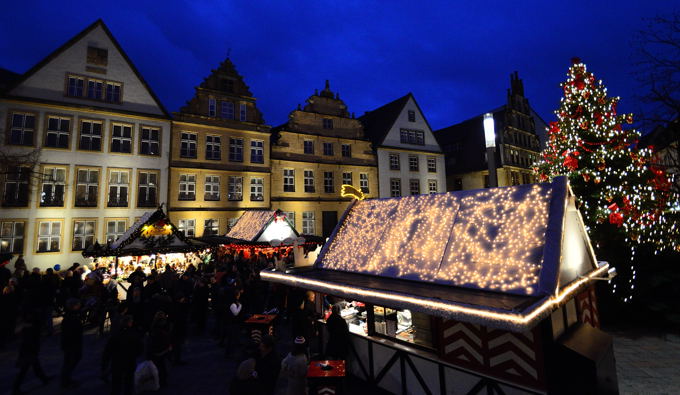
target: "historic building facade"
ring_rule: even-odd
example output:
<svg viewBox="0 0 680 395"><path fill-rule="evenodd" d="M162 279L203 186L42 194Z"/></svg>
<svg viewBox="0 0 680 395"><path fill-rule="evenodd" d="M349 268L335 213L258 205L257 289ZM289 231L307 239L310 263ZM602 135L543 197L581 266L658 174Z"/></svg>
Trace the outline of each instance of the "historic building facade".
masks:
<svg viewBox="0 0 680 395"><path fill-rule="evenodd" d="M506 104L492 111L496 136L495 161L497 168L498 186L504 186L531 183L536 181L532 171L532 165L540 155L542 138L546 124L530 106L528 100L524 95L523 83L516 72L511 75L511 87L508 91ZM489 187L488 172L483 123L484 113L463 122L435 131L435 135L446 155L447 190L462 190Z"/></svg>
<svg viewBox="0 0 680 395"><path fill-rule="evenodd" d="M22 75L16 76L6 87L0 99L0 125L2 129L3 161L0 165L0 189L2 196L0 215L0 251L24 255L29 266L42 268L84 261L81 252L96 240L101 243L113 240L125 232L136 218L167 200L166 187L170 140L170 119L162 105L103 22L99 19Z"/></svg>
<svg viewBox="0 0 680 395"><path fill-rule="evenodd" d="M196 89L195 96L177 113L173 113L170 172L168 195L170 219L188 236L199 236L226 233L228 228L248 209L269 208L271 188L269 151L270 147L270 131L256 105L256 100L230 60L226 58Z"/></svg>
<svg viewBox="0 0 680 395"><path fill-rule="evenodd" d="M290 113L288 122L273 129L271 155L272 187L271 195L272 207L284 211L300 233L329 236L351 200L340 196L341 184L349 184L362 189L367 197L378 197L377 162L369 140L365 136L362 123L351 114L337 93L332 93L327 80L325 89L310 96L304 107L300 106Z"/></svg>
<svg viewBox="0 0 680 395"><path fill-rule="evenodd" d="M365 133L371 140L377 155L379 177L379 197L395 197L407 195L430 194L446 191L445 160L444 155L425 117L413 95L410 93L404 96L367 113L359 118L365 128Z"/></svg>

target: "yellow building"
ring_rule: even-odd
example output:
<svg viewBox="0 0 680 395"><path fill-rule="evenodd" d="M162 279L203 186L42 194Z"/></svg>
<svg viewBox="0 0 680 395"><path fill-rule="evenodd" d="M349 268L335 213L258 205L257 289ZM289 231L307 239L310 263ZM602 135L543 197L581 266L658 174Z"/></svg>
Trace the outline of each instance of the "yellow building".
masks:
<svg viewBox="0 0 680 395"><path fill-rule="evenodd" d="M362 189L368 197L378 197L377 162L370 142L365 136L362 124L349 113L344 102L331 91L327 80L325 89L309 97L305 106L291 112L287 123L273 129L271 153L272 188L271 192L272 208L283 210L300 233L329 236L351 200L340 197L341 184L350 184Z"/></svg>
<svg viewBox="0 0 680 395"><path fill-rule="evenodd" d="M188 236L200 236L214 234L225 234L246 209L270 208L270 164L269 157L270 135L269 127L265 125L251 92L228 58L196 88L196 94L179 113L173 113L168 204L170 219Z"/></svg>

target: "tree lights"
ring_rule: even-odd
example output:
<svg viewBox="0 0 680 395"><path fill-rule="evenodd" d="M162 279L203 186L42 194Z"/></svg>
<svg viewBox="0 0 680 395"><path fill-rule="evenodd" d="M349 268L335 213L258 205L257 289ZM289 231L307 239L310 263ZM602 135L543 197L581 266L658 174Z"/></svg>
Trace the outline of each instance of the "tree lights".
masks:
<svg viewBox="0 0 680 395"><path fill-rule="evenodd" d="M550 123L548 130L548 142L540 161L535 164L534 170L543 181L559 175L568 175L571 185L580 202L580 208L587 226L595 231L593 237L601 240L614 234L620 234L628 245L651 244L659 251L668 248L677 248L680 231L677 225L670 222L664 214L679 198L671 193L670 186L672 181L664 171L653 166L650 162L653 153L652 149L636 147L640 132L633 129L624 129L623 125L632 124L633 114L617 114L618 97L608 97L606 87L594 77L578 59L574 59L568 73L567 81L561 84L564 94L560 107L556 112L558 120Z"/></svg>

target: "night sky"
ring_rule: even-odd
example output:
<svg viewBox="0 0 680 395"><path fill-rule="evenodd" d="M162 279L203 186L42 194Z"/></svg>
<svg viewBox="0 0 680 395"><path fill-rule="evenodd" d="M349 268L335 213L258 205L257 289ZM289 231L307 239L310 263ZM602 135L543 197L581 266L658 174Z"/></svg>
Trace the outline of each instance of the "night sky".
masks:
<svg viewBox="0 0 680 395"><path fill-rule="evenodd" d="M0 19L0 67L22 73L101 16L168 110L176 111L193 95L195 86L231 52L231 58L253 92L268 124L276 126L286 121L288 113L328 80L357 116L412 91L434 129L448 126L504 104L511 71L518 70L531 104L549 122L562 94L558 84L564 80L571 58L578 55L607 87L610 95L622 96L621 111L638 111L639 103L636 99L638 85L633 74L635 60L634 33L649 23L643 19L680 10L680 2L627 0L609 1L524 1L473 2L463 1L223 1L217 2L167 0L163 2L55 2L15 1L4 4Z"/></svg>

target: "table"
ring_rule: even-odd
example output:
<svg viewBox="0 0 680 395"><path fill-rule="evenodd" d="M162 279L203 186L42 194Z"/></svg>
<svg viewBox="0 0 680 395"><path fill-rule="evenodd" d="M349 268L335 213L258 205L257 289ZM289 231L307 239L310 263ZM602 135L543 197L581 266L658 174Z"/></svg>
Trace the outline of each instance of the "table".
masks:
<svg viewBox="0 0 680 395"><path fill-rule="evenodd" d="M255 314L243 322L250 327L250 336L252 340L258 343L261 341L262 336L268 334L273 336L273 322L278 315L272 314Z"/></svg>
<svg viewBox="0 0 680 395"><path fill-rule="evenodd" d="M346 373L345 360L321 360L319 361L311 361L309 365L307 376L310 384L310 394L337 394L342 392L343 382ZM331 369L324 369L322 365L327 365Z"/></svg>

